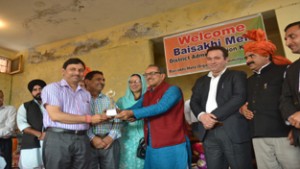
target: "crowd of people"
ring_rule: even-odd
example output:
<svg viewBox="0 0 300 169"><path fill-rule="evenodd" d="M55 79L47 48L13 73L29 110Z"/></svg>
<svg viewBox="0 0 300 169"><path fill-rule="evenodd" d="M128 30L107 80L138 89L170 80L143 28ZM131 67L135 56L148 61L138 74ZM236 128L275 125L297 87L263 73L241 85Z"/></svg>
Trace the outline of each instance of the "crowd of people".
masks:
<svg viewBox="0 0 300 169"><path fill-rule="evenodd" d="M184 169L191 168L191 148L188 136L184 109L193 111L194 116L192 121L194 125L193 130L198 133L198 138L203 144L208 169L253 169L252 148L255 154L257 169L299 169L300 143L300 59L292 63L285 57L275 55L276 47L271 41L267 40L265 32L260 29L247 31L243 36L251 40L244 44L244 51L246 63L253 73L248 79L245 72L226 69L229 53L223 46L211 46L206 52L207 65L209 72L195 81L189 104L184 104L183 94L179 87L166 82L166 73L163 67L155 65L149 65L143 74L133 74L129 76L125 95L114 102L112 98L102 92L105 86L104 73L96 70L90 71L85 74L86 66L84 62L77 58L71 58L64 62L62 69L62 81L47 84L42 79L34 79L28 83L28 89L34 99L23 103L17 111L13 106L3 105L4 94L0 89L0 158L0 168L10 169L12 161L12 144L11 137L15 129L15 123L23 134L20 154L19 165L21 169L43 168L50 169L62 168L97 169ZM300 22L295 22L288 25L285 29L285 42L294 54L300 54ZM139 143L143 137L146 144L146 153L144 158L136 156ZM106 113L112 107L117 109L118 113L114 116Z"/></svg>

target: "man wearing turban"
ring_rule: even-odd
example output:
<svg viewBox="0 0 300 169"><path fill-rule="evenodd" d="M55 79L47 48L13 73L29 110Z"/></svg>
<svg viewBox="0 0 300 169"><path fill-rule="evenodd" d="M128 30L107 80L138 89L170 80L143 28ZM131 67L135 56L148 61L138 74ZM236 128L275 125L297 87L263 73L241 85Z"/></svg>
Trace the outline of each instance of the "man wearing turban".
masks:
<svg viewBox="0 0 300 169"><path fill-rule="evenodd" d="M276 47L273 43L267 40L264 30L259 29L257 30L250 30L243 36L251 40L244 45L245 58L248 66L253 71L253 75L248 78L247 83L247 102L240 110L243 115L250 121L250 127L252 135L252 140L258 168L271 169L283 169L287 168L292 169L298 169L300 165L298 158L300 154L300 150L291 145L288 138L291 130L290 126L286 125L279 109L279 103L284 76L287 65L292 63L284 57L275 55Z"/></svg>
<svg viewBox="0 0 300 169"><path fill-rule="evenodd" d="M43 131L43 114L42 114L44 107L40 104L42 103L41 96L41 90L47 85L44 81L39 79L35 79L28 83L28 89L34 99L21 105L18 110L17 117L17 123L19 130L23 132L21 147L20 157L19 162L19 167L22 169L43 168L42 155L42 146L45 135Z"/></svg>

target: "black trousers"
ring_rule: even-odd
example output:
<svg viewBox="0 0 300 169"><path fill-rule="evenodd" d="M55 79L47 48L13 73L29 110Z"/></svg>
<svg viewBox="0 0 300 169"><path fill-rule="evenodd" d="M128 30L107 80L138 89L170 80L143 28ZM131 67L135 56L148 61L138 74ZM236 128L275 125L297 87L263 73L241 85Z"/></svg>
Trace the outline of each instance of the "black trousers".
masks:
<svg viewBox="0 0 300 169"><path fill-rule="evenodd" d="M251 148L251 144L250 139L248 142L240 143L233 143L226 133L226 132L222 126L220 126L208 131L204 141L204 146L205 156L208 168L211 169L226 169L230 166L231 169L251 169L253 168L252 163Z"/></svg>
<svg viewBox="0 0 300 169"><path fill-rule="evenodd" d="M5 139L1 138L0 139L0 150L1 154L4 158L7 164L5 168L6 169L11 169L12 167L12 139L10 138Z"/></svg>

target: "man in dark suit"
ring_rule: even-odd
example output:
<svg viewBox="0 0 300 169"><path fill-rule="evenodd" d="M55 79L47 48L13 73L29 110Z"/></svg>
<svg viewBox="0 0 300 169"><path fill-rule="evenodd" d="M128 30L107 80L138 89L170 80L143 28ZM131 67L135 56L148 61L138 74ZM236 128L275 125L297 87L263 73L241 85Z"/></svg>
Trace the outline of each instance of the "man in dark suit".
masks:
<svg viewBox="0 0 300 169"><path fill-rule="evenodd" d="M300 84L299 86L300 81L299 77L300 73L299 74L300 66L300 59L298 59L289 67L286 73L286 78L284 82L283 87L280 103L280 108L283 116L285 120L286 120L290 123L289 124L293 126L293 141L294 145L299 146L300 144ZM296 54L300 54L300 21L289 24L289 25L286 26L285 31L285 39L286 45L290 48L292 52Z"/></svg>
<svg viewBox="0 0 300 169"><path fill-rule="evenodd" d="M252 169L251 156L251 150L250 133L248 121L239 113L239 108L246 102L246 74L239 71L228 70L226 67L228 60L228 52L225 48L218 46L208 48L207 53L207 65L210 72L197 80L192 90L192 95L190 105L192 110L199 121L198 129L200 134L200 141L203 141L207 165L209 169L226 169L230 166L231 169Z"/></svg>
<svg viewBox="0 0 300 169"><path fill-rule="evenodd" d="M290 144L288 137L291 129L290 126L286 125L282 117L281 112L279 109L279 99L281 94L284 77L287 65L291 64L291 61L282 56L274 55L277 47L271 42L266 39L265 32L260 29L248 31L244 36L251 40L243 45L244 49L245 57L248 66L253 71L253 75L248 78L247 85L248 90L247 95L247 103L239 110L250 122L253 146L255 154L257 167L260 169L271 169L275 168L280 169L284 168L293 169L299 169L300 165L299 157L300 155L300 149L296 148Z"/></svg>

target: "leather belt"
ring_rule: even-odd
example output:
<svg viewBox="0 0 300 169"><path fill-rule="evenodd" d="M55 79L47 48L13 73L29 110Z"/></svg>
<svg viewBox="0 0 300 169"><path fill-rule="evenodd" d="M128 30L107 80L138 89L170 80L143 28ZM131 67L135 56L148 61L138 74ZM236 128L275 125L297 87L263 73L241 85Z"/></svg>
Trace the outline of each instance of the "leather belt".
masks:
<svg viewBox="0 0 300 169"><path fill-rule="evenodd" d="M86 135L87 131L88 130L71 130L59 128L51 127L49 127L45 130L48 131L58 133L74 134L75 135Z"/></svg>

